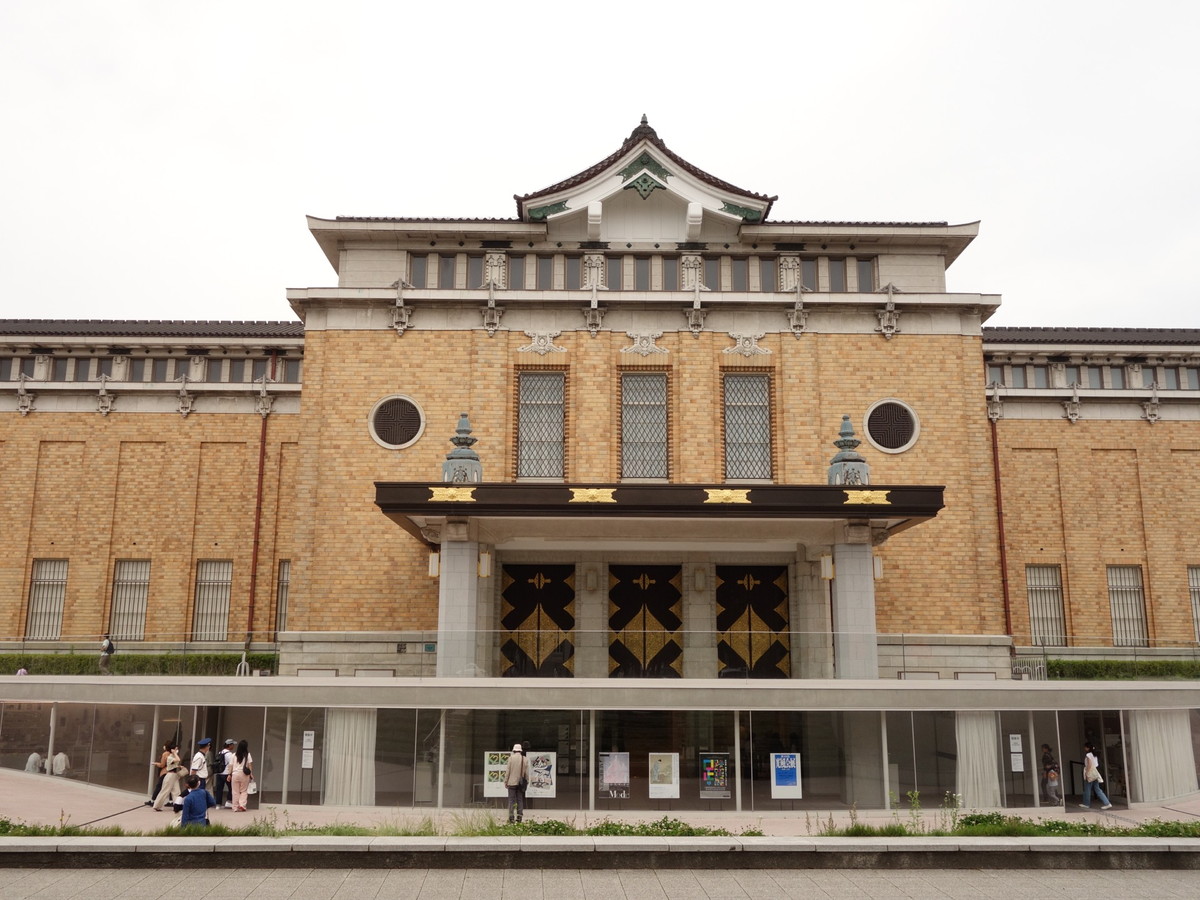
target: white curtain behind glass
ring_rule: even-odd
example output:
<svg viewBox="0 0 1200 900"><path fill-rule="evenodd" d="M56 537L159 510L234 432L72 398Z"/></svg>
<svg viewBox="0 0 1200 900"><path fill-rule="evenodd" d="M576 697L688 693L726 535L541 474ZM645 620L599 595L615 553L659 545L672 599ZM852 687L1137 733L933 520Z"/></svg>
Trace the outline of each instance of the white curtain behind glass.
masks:
<svg viewBox="0 0 1200 900"><path fill-rule="evenodd" d="M1133 764L1136 776L1135 789L1138 795L1131 799L1143 802L1167 799L1197 791L1197 777L1188 710L1148 710L1129 712L1129 719L1133 748Z"/></svg>
<svg viewBox="0 0 1200 900"><path fill-rule="evenodd" d="M375 806L375 775L376 709L349 709L331 708L327 710L324 740L324 805Z"/></svg>
<svg viewBox="0 0 1200 900"><path fill-rule="evenodd" d="M994 712L968 712L958 711L956 715L957 769L957 793L961 796L963 806L968 809L995 808L1001 806L1000 773L998 750L998 726Z"/></svg>

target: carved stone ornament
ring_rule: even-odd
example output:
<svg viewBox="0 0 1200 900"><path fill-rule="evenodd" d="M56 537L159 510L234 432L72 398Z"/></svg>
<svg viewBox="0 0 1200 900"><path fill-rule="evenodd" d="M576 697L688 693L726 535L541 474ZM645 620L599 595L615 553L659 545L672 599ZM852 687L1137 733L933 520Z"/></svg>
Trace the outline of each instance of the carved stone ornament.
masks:
<svg viewBox="0 0 1200 900"><path fill-rule="evenodd" d="M636 353L644 357L654 354L663 354L668 353L668 349L657 346L656 340L662 336L662 332L658 332L639 334L626 331L627 336L633 341L633 345L621 349L620 353Z"/></svg>
<svg viewBox="0 0 1200 900"><path fill-rule="evenodd" d="M433 544L441 544L442 530L440 526L425 526L420 529L421 536L427 541Z"/></svg>
<svg viewBox="0 0 1200 900"><path fill-rule="evenodd" d="M990 385L992 393L987 402L987 413L989 420L995 422L1003 417L1003 406L1000 391L1000 386L997 382Z"/></svg>
<svg viewBox="0 0 1200 900"><path fill-rule="evenodd" d="M17 394L17 409L22 416L27 416L30 412L35 410L34 402L36 398L36 393L25 390L25 384L29 377L25 373L21 373L18 383Z"/></svg>
<svg viewBox="0 0 1200 900"><path fill-rule="evenodd" d="M694 338L698 339L703 328L708 311L701 308L700 298L701 292L707 292L711 290L701 282L697 277L692 288L694 296L692 308L682 311L688 321L689 328Z"/></svg>
<svg viewBox="0 0 1200 900"><path fill-rule="evenodd" d="M485 255L485 261L484 284L479 286L493 285L498 288L507 289L507 259L506 254L498 252L490 252Z"/></svg>
<svg viewBox="0 0 1200 900"><path fill-rule="evenodd" d="M878 293L886 293L888 298L885 308L876 312L880 324L876 326L875 331L882 333L885 338L889 340L900 331L898 324L901 312L896 310L893 295L901 291L891 282L879 289Z"/></svg>
<svg viewBox="0 0 1200 900"><path fill-rule="evenodd" d="M265 374L255 381L260 385L259 395L256 399L256 410L261 416L265 418L271 413L274 399L268 392L267 387L267 383L271 379Z"/></svg>
<svg viewBox="0 0 1200 900"><path fill-rule="evenodd" d="M1081 405L1077 387L1072 392L1072 400L1061 401L1064 408L1064 417L1072 424L1076 423L1081 417Z"/></svg>
<svg viewBox="0 0 1200 900"><path fill-rule="evenodd" d="M798 340L806 330L809 311L804 307L803 294L811 291L804 287L797 278L794 284L796 299L793 309L788 311L787 315L792 332Z"/></svg>
<svg viewBox="0 0 1200 900"><path fill-rule="evenodd" d="M750 334L729 333L730 337L734 339L736 345L722 349L722 354L737 353L748 358L757 355L766 355L771 353L770 349L758 346L758 340L764 337L766 333Z"/></svg>
<svg viewBox="0 0 1200 900"><path fill-rule="evenodd" d="M555 345L553 339L561 335L561 331L547 332L543 333L526 331L525 335L531 338L531 343L517 348L517 352L534 352L543 356L551 352L559 353L566 352L566 348Z"/></svg>
<svg viewBox="0 0 1200 900"><path fill-rule="evenodd" d="M496 285L492 284L488 284L489 297L488 304L480 310L482 315L483 325L489 337L493 337L500 325L502 317L504 312L504 308L496 306L494 293Z"/></svg>
<svg viewBox="0 0 1200 900"><path fill-rule="evenodd" d="M607 288L594 282L591 286L592 297L589 306L582 309L585 324L591 337L595 338L602 325L603 319L607 309L598 305L598 290Z"/></svg>
<svg viewBox="0 0 1200 900"><path fill-rule="evenodd" d="M396 301L391 313L392 325L398 336L402 336L410 326L413 311L411 307L406 307L404 301L404 291L414 287L401 277L390 285L396 290Z"/></svg>
<svg viewBox="0 0 1200 900"><path fill-rule="evenodd" d="M106 390L106 385L110 378L106 375L101 375L99 379L100 385L98 396L98 411L101 415L106 417L112 410L116 398Z"/></svg>
<svg viewBox="0 0 1200 900"><path fill-rule="evenodd" d="M605 258L603 254L590 253L583 256L583 288L589 288L602 287L607 289L604 283Z"/></svg>
<svg viewBox="0 0 1200 900"><path fill-rule="evenodd" d="M778 289L781 293L794 291L801 282L801 262L798 256L792 255L781 255L778 260Z"/></svg>
<svg viewBox="0 0 1200 900"><path fill-rule="evenodd" d="M1160 418L1160 407L1157 392L1157 384L1151 385L1151 399L1142 403L1143 412L1142 418L1146 420L1151 424L1156 423Z"/></svg>
<svg viewBox="0 0 1200 900"><path fill-rule="evenodd" d="M182 417L186 418L193 410L194 404L194 398L187 389L189 380L186 373L176 379L181 385L179 391L177 408Z"/></svg>

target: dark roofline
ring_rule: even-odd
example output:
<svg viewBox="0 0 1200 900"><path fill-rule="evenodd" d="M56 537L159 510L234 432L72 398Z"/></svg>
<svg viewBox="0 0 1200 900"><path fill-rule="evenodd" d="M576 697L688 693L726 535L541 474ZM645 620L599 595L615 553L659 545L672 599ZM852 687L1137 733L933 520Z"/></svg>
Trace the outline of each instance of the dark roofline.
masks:
<svg viewBox="0 0 1200 900"><path fill-rule="evenodd" d="M198 338L233 337L301 338L305 335L303 322L265 321L150 320L134 320L0 319L0 335L151 337L175 337Z"/></svg>
<svg viewBox="0 0 1200 900"><path fill-rule="evenodd" d="M917 222L883 221L822 221L800 220L776 220L767 224L771 226L824 226L847 227L949 227L949 223L945 221Z"/></svg>
<svg viewBox="0 0 1200 900"><path fill-rule="evenodd" d="M524 195L514 195L519 217L523 214L523 203L582 184L613 164L637 143L644 139L653 145L675 164L703 182L719 189L766 202L766 206L761 221L766 222L777 195L769 196L744 189L716 177L693 165L669 149L643 116L641 123L622 144L619 149L604 159L571 177L543 189Z"/></svg>
<svg viewBox="0 0 1200 900"><path fill-rule="evenodd" d="M1200 344L1200 329L1082 327L985 327L981 330L984 343L1046 343L1063 344L1067 343L1094 344Z"/></svg>
<svg viewBox="0 0 1200 900"><path fill-rule="evenodd" d="M337 216L333 221L342 222L369 222L414 224L419 223L472 224L520 224L521 220L516 218L484 217L461 218L451 217L381 217L359 216Z"/></svg>

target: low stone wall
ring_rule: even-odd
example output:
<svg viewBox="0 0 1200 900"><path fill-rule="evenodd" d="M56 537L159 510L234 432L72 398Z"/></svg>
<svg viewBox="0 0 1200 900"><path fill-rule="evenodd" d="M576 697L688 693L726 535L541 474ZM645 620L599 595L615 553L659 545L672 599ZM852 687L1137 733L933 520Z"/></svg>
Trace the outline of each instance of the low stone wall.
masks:
<svg viewBox="0 0 1200 900"><path fill-rule="evenodd" d="M1005 636L981 635L879 635L879 678L986 680L1004 680L1012 678L1012 640Z"/></svg>

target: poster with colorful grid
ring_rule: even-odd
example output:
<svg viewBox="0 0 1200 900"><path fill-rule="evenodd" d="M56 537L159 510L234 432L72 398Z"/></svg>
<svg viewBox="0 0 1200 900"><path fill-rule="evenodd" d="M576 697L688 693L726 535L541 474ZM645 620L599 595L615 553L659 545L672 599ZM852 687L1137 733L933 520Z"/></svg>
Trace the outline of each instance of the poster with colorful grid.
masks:
<svg viewBox="0 0 1200 900"><path fill-rule="evenodd" d="M703 799L730 799L729 766L729 753L705 753L700 755L700 791L699 796Z"/></svg>

